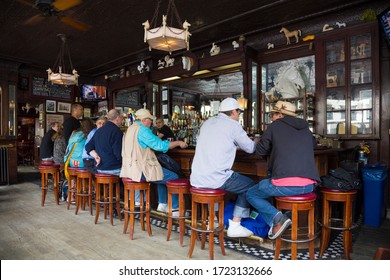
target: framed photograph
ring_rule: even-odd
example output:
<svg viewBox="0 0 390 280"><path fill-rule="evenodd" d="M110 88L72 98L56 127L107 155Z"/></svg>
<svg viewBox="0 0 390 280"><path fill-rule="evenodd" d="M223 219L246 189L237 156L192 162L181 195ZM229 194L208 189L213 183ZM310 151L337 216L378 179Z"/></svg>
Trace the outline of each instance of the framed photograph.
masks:
<svg viewBox="0 0 390 280"><path fill-rule="evenodd" d="M58 102L58 113L71 113L71 103Z"/></svg>
<svg viewBox="0 0 390 280"><path fill-rule="evenodd" d="M84 108L84 118L90 118L91 116L91 109L89 108Z"/></svg>
<svg viewBox="0 0 390 280"><path fill-rule="evenodd" d="M56 101L50 100L46 100L46 112L51 113L56 113Z"/></svg>
<svg viewBox="0 0 390 280"><path fill-rule="evenodd" d="M50 124L53 122L58 122L62 125L64 121L64 117L63 115L51 114L46 114L46 132L50 130Z"/></svg>

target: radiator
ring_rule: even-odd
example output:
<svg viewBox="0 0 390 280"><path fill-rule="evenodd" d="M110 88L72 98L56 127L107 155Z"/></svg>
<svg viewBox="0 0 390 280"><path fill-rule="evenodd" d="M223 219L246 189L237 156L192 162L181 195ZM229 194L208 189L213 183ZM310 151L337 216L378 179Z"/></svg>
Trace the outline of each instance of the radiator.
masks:
<svg viewBox="0 0 390 280"><path fill-rule="evenodd" d="M6 147L0 147L0 185L7 184L9 184L9 178L8 159L8 148Z"/></svg>

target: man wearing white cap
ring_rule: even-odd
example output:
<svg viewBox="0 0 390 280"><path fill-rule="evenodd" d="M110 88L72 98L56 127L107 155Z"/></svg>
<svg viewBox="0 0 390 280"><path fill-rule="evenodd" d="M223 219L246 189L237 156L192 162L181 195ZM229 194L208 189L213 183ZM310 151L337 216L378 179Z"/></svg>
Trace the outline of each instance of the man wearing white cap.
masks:
<svg viewBox="0 0 390 280"><path fill-rule="evenodd" d="M202 125L196 147L195 155L193 160L190 180L192 186L202 188L221 189L237 195L237 199L235 205L233 213L233 219L229 220L229 225L227 235L230 237L247 237L254 233L241 225L241 218L249 217L250 212L249 205L246 199L246 191L254 184L253 180L231 170L235 159L237 147L248 153L253 153L255 150L255 142L250 139L247 134L238 121L242 110L239 106L237 100L233 98L226 98L221 103L218 116L209 119Z"/></svg>
<svg viewBox="0 0 390 280"><path fill-rule="evenodd" d="M162 140L151 131L151 126L156 117L151 114L149 110L145 109L139 109L135 114L135 121L127 130L122 147L122 167L120 177L130 178L135 181L145 180L149 182L153 182L157 184L158 188L158 211L167 212L167 194L166 181L179 178L177 174L165 168L161 167L153 151L165 152L176 147L187 148L188 145L182 141L174 141ZM172 201L172 209L178 209L178 196L173 194ZM139 192L136 196L136 203L139 202Z"/></svg>
<svg viewBox="0 0 390 280"><path fill-rule="evenodd" d="M285 214L276 209L269 201L269 198L275 196L287 196L298 195L312 192L317 181L320 181L316 167L314 157L314 149L316 142L309 128L308 123L304 120L296 117L296 106L290 103L279 100L269 114L272 122L262 136L262 140L256 145L256 153L262 156L269 155L269 164L268 168L271 173L271 178L264 179L247 191L247 198L250 203L261 215L270 227L268 235L269 239L275 239L281 235L291 224L291 219Z"/></svg>

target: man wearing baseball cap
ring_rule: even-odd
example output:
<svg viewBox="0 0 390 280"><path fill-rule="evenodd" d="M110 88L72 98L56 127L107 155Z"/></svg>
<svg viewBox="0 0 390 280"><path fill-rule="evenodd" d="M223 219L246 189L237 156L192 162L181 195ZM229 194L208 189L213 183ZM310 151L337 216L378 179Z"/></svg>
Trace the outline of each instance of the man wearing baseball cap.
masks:
<svg viewBox="0 0 390 280"><path fill-rule="evenodd" d="M226 98L221 103L218 115L207 120L200 129L200 134L197 141L195 154L192 165L192 169L190 179L192 186L202 188L221 189L238 195L233 212L233 217L229 222L227 234L230 237L248 237L254 233L241 225L241 218L249 217L250 212L249 205L246 199L246 191L255 184L253 180L247 177L233 171L232 167L235 159L237 147L248 153L253 153L255 150L255 142L250 139L247 134L238 121L243 109L239 107L237 100L233 98Z"/></svg>
<svg viewBox="0 0 390 280"><path fill-rule="evenodd" d="M127 130L122 147L122 167L120 177L130 178L135 181L145 180L149 182L153 182L157 184L158 188L158 211L167 212L167 192L166 181L179 178L177 174L161 166L156 157L153 151L159 151L165 153L170 149L177 147L185 148L189 145L182 141L174 141L162 140L151 131L151 126L156 117L151 114L149 110L145 109L140 109L135 112L135 121ZM178 195L172 195L172 209L178 209ZM139 202L139 191L136 195L136 203ZM174 215L179 213L173 212Z"/></svg>
<svg viewBox="0 0 390 280"><path fill-rule="evenodd" d="M317 182L320 181L314 158L314 149L316 142L309 128L308 123L304 120L296 117L296 107L292 103L279 100L269 114L272 122L262 136L262 140L256 145L256 154L263 156L269 155L268 168L271 172L271 178L264 179L247 191L247 198L249 202L259 213L270 227L268 235L269 239L277 239L291 224L291 219L273 206L269 201L269 197L280 196L289 196L303 194L312 192Z"/></svg>

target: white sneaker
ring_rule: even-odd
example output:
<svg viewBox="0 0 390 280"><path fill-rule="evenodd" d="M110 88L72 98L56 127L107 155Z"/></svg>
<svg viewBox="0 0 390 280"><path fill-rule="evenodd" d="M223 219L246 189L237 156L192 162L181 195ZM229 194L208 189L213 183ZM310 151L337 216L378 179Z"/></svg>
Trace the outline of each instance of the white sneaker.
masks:
<svg viewBox="0 0 390 280"><path fill-rule="evenodd" d="M246 228L241 225L240 222L235 222L229 219L229 227L227 232L227 236L232 237L248 237L254 234L253 233L253 232Z"/></svg>
<svg viewBox="0 0 390 280"><path fill-rule="evenodd" d="M157 208L157 212L158 211L166 213L168 212L168 205L163 203L159 203Z"/></svg>

